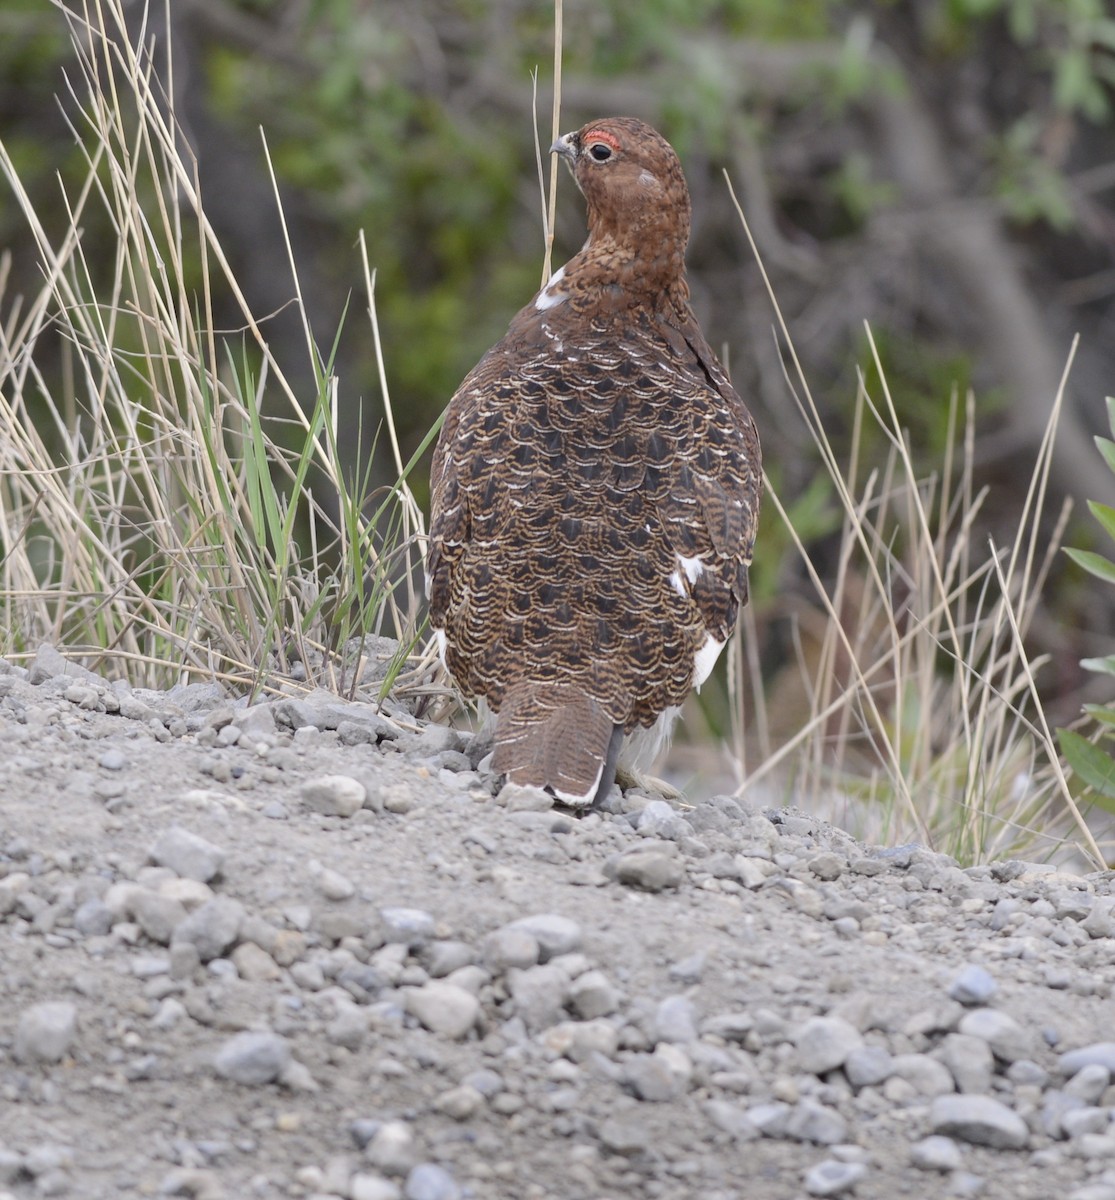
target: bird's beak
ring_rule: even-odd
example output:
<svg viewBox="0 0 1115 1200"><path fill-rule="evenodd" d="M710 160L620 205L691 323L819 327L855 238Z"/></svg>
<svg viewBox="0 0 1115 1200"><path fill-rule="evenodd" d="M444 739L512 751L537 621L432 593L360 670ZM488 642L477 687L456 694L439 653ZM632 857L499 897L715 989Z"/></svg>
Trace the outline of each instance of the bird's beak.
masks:
<svg viewBox="0 0 1115 1200"><path fill-rule="evenodd" d="M568 159L571 163L576 159L577 151L574 141L575 136L572 132L561 136L554 141L550 148L550 154L558 154Z"/></svg>

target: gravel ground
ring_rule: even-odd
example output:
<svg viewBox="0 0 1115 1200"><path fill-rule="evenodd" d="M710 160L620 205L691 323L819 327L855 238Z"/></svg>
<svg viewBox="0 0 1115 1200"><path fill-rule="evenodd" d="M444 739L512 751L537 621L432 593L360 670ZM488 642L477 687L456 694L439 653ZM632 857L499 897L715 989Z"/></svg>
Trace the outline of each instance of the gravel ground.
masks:
<svg viewBox="0 0 1115 1200"><path fill-rule="evenodd" d="M592 1200L614 1197L789 1200L810 1196L1115 1200L1115 921L1109 873L1077 877L1019 861L961 871L952 859L913 846L873 850L797 810L760 811L725 796L695 806L614 790L605 812L569 816L532 790L494 790L459 732L319 694L242 708L208 684L153 694L103 682L44 646L29 671L0 663L0 1197L105 1197Z"/></svg>

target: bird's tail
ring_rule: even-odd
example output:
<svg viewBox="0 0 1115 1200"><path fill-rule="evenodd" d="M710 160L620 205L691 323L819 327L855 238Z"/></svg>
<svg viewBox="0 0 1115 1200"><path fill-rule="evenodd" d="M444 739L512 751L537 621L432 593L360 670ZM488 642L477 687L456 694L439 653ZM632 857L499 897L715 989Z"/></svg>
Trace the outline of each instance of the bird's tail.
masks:
<svg viewBox="0 0 1115 1200"><path fill-rule="evenodd" d="M510 783L549 789L557 798L573 806L586 806L603 797L612 786L624 727L615 723L600 703L570 684L519 683L509 688L501 703L494 735L493 771L506 775Z"/></svg>

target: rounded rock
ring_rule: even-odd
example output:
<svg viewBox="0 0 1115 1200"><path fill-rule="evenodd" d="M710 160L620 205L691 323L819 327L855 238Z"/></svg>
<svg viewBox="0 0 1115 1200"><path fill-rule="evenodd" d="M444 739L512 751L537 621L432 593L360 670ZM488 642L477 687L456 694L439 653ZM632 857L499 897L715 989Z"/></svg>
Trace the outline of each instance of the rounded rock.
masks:
<svg viewBox="0 0 1115 1200"><path fill-rule="evenodd" d="M381 1176L364 1173L356 1173L351 1178L348 1188L348 1194L349 1200L402 1200L402 1193L397 1185L393 1181L386 1179Z"/></svg>
<svg viewBox="0 0 1115 1200"><path fill-rule="evenodd" d="M1087 1045L1062 1054L1059 1061L1060 1070L1066 1075L1074 1075L1085 1066L1096 1065L1105 1067L1110 1073L1115 1074L1115 1042L1101 1042Z"/></svg>
<svg viewBox="0 0 1115 1200"><path fill-rule="evenodd" d="M661 849L649 847L634 850L622 855L616 865L616 878L622 884L652 893L678 888L686 877L685 864L675 856Z"/></svg>
<svg viewBox="0 0 1115 1200"><path fill-rule="evenodd" d="M442 1167L432 1163L420 1163L411 1169L405 1182L404 1193L406 1200L459 1200L462 1192L450 1173Z"/></svg>
<svg viewBox="0 0 1115 1200"><path fill-rule="evenodd" d="M805 1175L804 1182L805 1191L812 1196L826 1197L840 1195L853 1189L865 1176L867 1169L863 1163L855 1162L843 1162L831 1159L822 1161L811 1168Z"/></svg>
<svg viewBox="0 0 1115 1200"><path fill-rule="evenodd" d="M911 1164L922 1170L946 1173L958 1169L962 1160L961 1152L955 1141L951 1138L940 1135L932 1135L921 1140L911 1147Z"/></svg>
<svg viewBox="0 0 1115 1200"><path fill-rule="evenodd" d="M976 1008L967 1013L960 1021L958 1029L961 1034L977 1037L987 1042L996 1058L1009 1063L1022 1059L1035 1057L1033 1039L1029 1032L1010 1016L996 1009Z"/></svg>
<svg viewBox="0 0 1115 1200"><path fill-rule="evenodd" d="M948 990L949 997L966 1006L984 1006L994 996L998 989L997 983L987 970L976 964L967 964L953 980Z"/></svg>
<svg viewBox="0 0 1115 1200"><path fill-rule="evenodd" d="M185 943L194 945L201 960L207 962L222 955L235 944L244 918L243 905L227 896L218 896L193 911L182 921L176 925L171 939L172 945Z"/></svg>
<svg viewBox="0 0 1115 1200"><path fill-rule="evenodd" d="M367 793L363 783L351 777L342 775L325 775L306 781L302 786L300 794L303 805L311 811L343 817L351 817L363 807Z"/></svg>
<svg viewBox="0 0 1115 1200"><path fill-rule="evenodd" d="M583 931L576 921L558 914L544 913L523 917L502 928L526 932L537 941L540 952L540 961L544 963L552 958L579 950L583 942Z"/></svg>
<svg viewBox="0 0 1115 1200"><path fill-rule="evenodd" d="M799 1067L804 1071L818 1075L842 1067L851 1053L863 1046L863 1039L859 1031L849 1022L837 1017L816 1017L808 1020L799 1028L794 1039Z"/></svg>
<svg viewBox="0 0 1115 1200"><path fill-rule="evenodd" d="M455 1039L463 1038L475 1025L480 1013L480 1002L473 994L451 983L440 981L432 981L419 988L403 988L407 1011L417 1018L423 1026L433 1032Z"/></svg>
<svg viewBox="0 0 1115 1200"><path fill-rule="evenodd" d="M188 916L184 906L169 896L143 889L134 895L131 907L134 918L148 938L162 945L169 945L174 931Z"/></svg>
<svg viewBox="0 0 1115 1200"><path fill-rule="evenodd" d="M77 1009L71 1002L41 1002L25 1010L21 1015L17 1026L14 1045L14 1053L17 1060L25 1062L55 1063L61 1060L70 1048L77 1031Z"/></svg>
<svg viewBox="0 0 1115 1200"><path fill-rule="evenodd" d="M270 1031L247 1031L235 1035L224 1042L217 1052L214 1061L215 1068L218 1074L234 1082L250 1086L258 1086L274 1082L285 1070L291 1059L291 1048L285 1039Z"/></svg>
<svg viewBox="0 0 1115 1200"><path fill-rule="evenodd" d="M225 851L204 838L176 825L172 825L159 836L149 852L150 859L159 865L167 867L180 877L207 883L221 873L226 856Z"/></svg>
<svg viewBox="0 0 1115 1200"><path fill-rule="evenodd" d="M821 1145L834 1145L845 1142L848 1136L847 1122L838 1112L814 1101L806 1099L794 1106L787 1116L784 1135L795 1140L806 1141Z"/></svg>
<svg viewBox="0 0 1115 1200"><path fill-rule="evenodd" d="M433 937L436 926L435 918L425 910L403 907L388 907L380 910L379 914L382 925L381 931L386 942L417 947L423 946Z"/></svg>
<svg viewBox="0 0 1115 1200"><path fill-rule="evenodd" d="M930 1123L934 1133L948 1135L969 1143L999 1149L1023 1149L1028 1142L1028 1129L1025 1122L1019 1115L1002 1103L988 1096L972 1095L944 1095L934 1099L930 1109Z"/></svg>
<svg viewBox="0 0 1115 1200"><path fill-rule="evenodd" d="M569 993L569 1002L574 1012L583 1019L588 1020L606 1016L616 1011L619 1004L619 992L603 971L591 970L577 977L572 983Z"/></svg>
<svg viewBox="0 0 1115 1200"><path fill-rule="evenodd" d="M406 1175L415 1164L416 1157L413 1134L406 1123L397 1120L384 1122L377 1130L365 1148L365 1155L371 1163L386 1174L399 1176Z"/></svg>

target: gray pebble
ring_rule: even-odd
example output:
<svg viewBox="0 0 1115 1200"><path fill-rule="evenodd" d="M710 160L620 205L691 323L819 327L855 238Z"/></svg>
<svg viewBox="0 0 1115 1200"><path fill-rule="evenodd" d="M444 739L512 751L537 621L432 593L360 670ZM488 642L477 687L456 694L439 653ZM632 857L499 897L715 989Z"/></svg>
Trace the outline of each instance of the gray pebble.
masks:
<svg viewBox="0 0 1115 1200"><path fill-rule="evenodd" d="M90 898L79 906L73 915L73 926L78 932L87 937L108 935L113 925L113 913L100 898Z"/></svg>
<svg viewBox="0 0 1115 1200"><path fill-rule="evenodd" d="M123 770L127 761L123 752L115 748L110 748L103 753L98 760L101 767L105 770L116 772Z"/></svg>
<svg viewBox="0 0 1115 1200"><path fill-rule="evenodd" d="M382 908L379 912L384 940L390 943L399 943L414 947L421 947L433 937L436 925L434 917L429 913L420 909L400 907Z"/></svg>
<svg viewBox="0 0 1115 1200"><path fill-rule="evenodd" d="M544 913L529 916L516 920L503 928L525 931L537 941L540 949L540 961L544 963L552 958L579 950L583 942L583 931L575 920L556 914Z"/></svg>
<svg viewBox="0 0 1115 1200"><path fill-rule="evenodd" d="M419 988L403 988L403 994L407 1010L432 1032L456 1039L464 1037L475 1025L480 1013L480 1005L476 996L460 987L446 981L432 981Z"/></svg>
<svg viewBox="0 0 1115 1200"><path fill-rule="evenodd" d="M1062 1090L1067 1094L1080 1098L1089 1104L1098 1102L1110 1083L1111 1078L1110 1071L1104 1066L1098 1063L1089 1063L1079 1069L1064 1085Z"/></svg>
<svg viewBox="0 0 1115 1200"><path fill-rule="evenodd" d="M351 898L355 895L356 887L348 877L330 868L325 868L317 875L316 882L317 888L328 901L341 902Z"/></svg>
<svg viewBox="0 0 1115 1200"><path fill-rule="evenodd" d="M792 1108L787 1117L784 1136L797 1140L823 1145L832 1145L846 1141L848 1136L847 1122L837 1111L809 1099L804 1099Z"/></svg>
<svg viewBox="0 0 1115 1200"><path fill-rule="evenodd" d="M930 1123L934 1132L951 1136L970 1143L1000 1149L1022 1149L1028 1142L1028 1130L1025 1122L1019 1115L1002 1103L988 1096L972 1095L945 1095L935 1098L930 1109Z"/></svg>
<svg viewBox="0 0 1115 1200"><path fill-rule="evenodd" d="M77 1009L71 1002L41 1002L21 1012L15 1035L14 1052L17 1061L51 1063L60 1061L70 1048L77 1031Z"/></svg>
<svg viewBox="0 0 1115 1200"><path fill-rule="evenodd" d="M622 855L616 864L616 876L619 883L653 893L679 887L685 878L685 866L681 860L658 846L649 847L637 848Z"/></svg>
<svg viewBox="0 0 1115 1200"><path fill-rule="evenodd" d="M662 1043L650 1054L636 1054L626 1064L625 1077L627 1084L639 1100L654 1102L664 1102L676 1099L687 1091L692 1074L692 1065L687 1055L677 1047Z"/></svg>
<svg viewBox="0 0 1115 1200"><path fill-rule="evenodd" d="M647 803L637 815L635 822L635 830L645 837L661 838L672 841L693 833L693 828L668 802L661 800L652 800Z"/></svg>
<svg viewBox="0 0 1115 1200"><path fill-rule="evenodd" d="M930 1097L952 1093L954 1089L954 1079L948 1068L942 1063L926 1055L920 1054L905 1054L895 1056L892 1063L892 1077L901 1078L910 1084L920 1096Z"/></svg>
<svg viewBox="0 0 1115 1200"><path fill-rule="evenodd" d="M683 984L692 985L700 982L706 965L707 957L703 952L699 952L670 965L668 973L671 979Z"/></svg>
<svg viewBox="0 0 1115 1200"><path fill-rule="evenodd" d="M804 1180L805 1191L810 1195L823 1197L840 1195L853 1189L866 1174L868 1168L861 1162L845 1162L829 1159L818 1163L807 1171Z"/></svg>
<svg viewBox="0 0 1115 1200"><path fill-rule="evenodd" d="M736 1141L749 1141L760 1137L760 1132L743 1108L725 1100L710 1100L704 1106L704 1113L711 1123Z"/></svg>
<svg viewBox="0 0 1115 1200"><path fill-rule="evenodd" d="M386 1175L405 1176L416 1163L416 1153L413 1134L405 1122L395 1120L385 1122L378 1128L365 1149L365 1155L370 1162Z"/></svg>
<svg viewBox="0 0 1115 1200"><path fill-rule="evenodd" d="M745 1111L748 1118L764 1137L779 1138L784 1136L792 1109L789 1104L779 1101L773 1101L752 1106Z"/></svg>
<svg viewBox="0 0 1115 1200"><path fill-rule="evenodd" d="M1074 1075L1082 1068L1092 1064L1103 1066L1115 1076L1115 1042L1101 1042L1087 1045L1060 1055L1059 1066L1063 1074Z"/></svg>
<svg viewBox="0 0 1115 1200"><path fill-rule="evenodd" d="M1035 1048L1032 1035L1010 1016L996 1009L976 1008L967 1013L961 1020L958 1028L960 1033L980 1038L987 1042L996 1058L1006 1062L1033 1057Z"/></svg>
<svg viewBox="0 0 1115 1200"><path fill-rule="evenodd" d="M151 940L162 945L169 945L175 928L187 918L186 908L175 899L157 892L141 889L134 895L131 905L132 915L143 931Z"/></svg>
<svg viewBox="0 0 1115 1200"><path fill-rule="evenodd" d="M407 1177L404 1189L405 1200L459 1200L461 1193L460 1189L450 1173L443 1168L433 1163L420 1163L411 1169Z"/></svg>
<svg viewBox="0 0 1115 1200"><path fill-rule="evenodd" d="M218 1050L214 1060L215 1069L219 1075L240 1084L257 1086L274 1082L284 1071L291 1059L290 1046L284 1038L270 1031L244 1031L226 1040Z"/></svg>
<svg viewBox="0 0 1115 1200"><path fill-rule="evenodd" d="M952 1075L957 1092L981 1094L990 1092L994 1066L993 1054L990 1047L984 1039L965 1034L953 1033L946 1036L938 1051L940 1060Z"/></svg>
<svg viewBox="0 0 1115 1200"><path fill-rule="evenodd" d="M601 970L591 970L577 977L570 986L568 1000L573 1011L582 1019L589 1020L610 1015L615 1012L619 1004L619 992L615 986Z"/></svg>
<svg viewBox="0 0 1115 1200"><path fill-rule="evenodd" d="M552 963L509 972L508 984L515 1015L522 1018L528 1029L535 1032L545 1029L561 1020L570 987L570 982L565 972Z"/></svg>
<svg viewBox="0 0 1115 1200"><path fill-rule="evenodd" d="M510 969L525 969L537 964L542 953L537 939L525 929L504 926L487 935L482 944L482 956L484 964L495 974L501 974Z"/></svg>
<svg viewBox="0 0 1115 1200"><path fill-rule="evenodd" d="M221 873L226 856L225 851L204 838L176 825L172 825L159 836L148 854L152 861L173 871L180 877L207 883Z"/></svg>
<svg viewBox="0 0 1115 1200"><path fill-rule="evenodd" d="M475 964L477 955L473 947L466 942L449 940L431 942L425 950L423 961L428 974L434 978L442 978L464 967Z"/></svg>
<svg viewBox="0 0 1115 1200"><path fill-rule="evenodd" d="M884 1047L871 1044L867 1044L851 1049L843 1065L845 1075L854 1088L874 1086L886 1080L891 1073L893 1060L891 1055Z"/></svg>
<svg viewBox="0 0 1115 1200"><path fill-rule="evenodd" d="M1070 1109L1061 1115L1061 1129L1064 1135L1070 1139L1080 1138L1088 1134L1096 1134L1105 1132L1111 1124L1111 1115L1108 1109L1084 1105Z"/></svg>
<svg viewBox="0 0 1115 1200"><path fill-rule="evenodd" d="M842 1066L851 1052L862 1046L863 1040L859 1031L849 1022L837 1017L813 1017L802 1024L794 1038L798 1064L802 1070L819 1075Z"/></svg>
<svg viewBox="0 0 1115 1200"><path fill-rule="evenodd" d="M809 859L807 865L812 874L823 881L833 881L840 877L847 868L847 862L837 854L830 851L825 851ZM815 1193L819 1194L836 1194L834 1193Z"/></svg>
<svg viewBox="0 0 1115 1200"><path fill-rule="evenodd" d="M434 1101L434 1108L457 1121L466 1121L475 1116L484 1106L485 1098L477 1089L467 1084L463 1084L440 1094Z"/></svg>
<svg viewBox="0 0 1115 1200"><path fill-rule="evenodd" d="M914 1144L911 1148L911 1163L922 1170L946 1173L958 1169L962 1161L960 1149L953 1139L940 1135L931 1135Z"/></svg>
<svg viewBox="0 0 1115 1200"><path fill-rule="evenodd" d="M698 1036L696 1009L691 999L683 994L665 997L658 1005L655 1013L654 1026L657 1039L663 1042L685 1044L695 1042Z"/></svg>
<svg viewBox="0 0 1115 1200"><path fill-rule="evenodd" d="M614 1114L603 1121L598 1128L597 1136L604 1146L615 1153L627 1156L637 1155L649 1149L652 1135L644 1117L635 1112L628 1111Z"/></svg>
<svg viewBox="0 0 1115 1200"><path fill-rule="evenodd" d="M173 944L186 943L194 945L202 962L207 962L224 954L236 941L244 916L243 905L229 897L219 896L197 908L176 926L171 940Z"/></svg>
<svg viewBox="0 0 1115 1200"><path fill-rule="evenodd" d="M324 775L306 781L299 790L303 806L315 812L343 817L351 817L363 807L367 795L365 787L359 780L343 775Z"/></svg>
<svg viewBox="0 0 1115 1200"><path fill-rule="evenodd" d="M949 997L967 1006L986 1005L998 990L998 985L988 971L976 964L967 964L952 982L948 990Z"/></svg>
<svg viewBox="0 0 1115 1200"><path fill-rule="evenodd" d="M350 1200L402 1200L402 1192L395 1183L381 1176L358 1172L349 1181L347 1194Z"/></svg>

